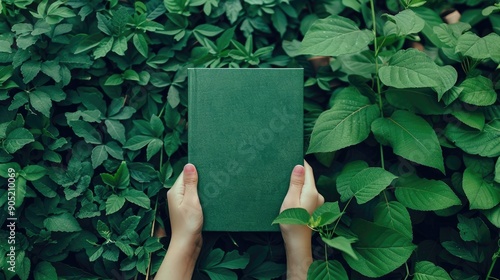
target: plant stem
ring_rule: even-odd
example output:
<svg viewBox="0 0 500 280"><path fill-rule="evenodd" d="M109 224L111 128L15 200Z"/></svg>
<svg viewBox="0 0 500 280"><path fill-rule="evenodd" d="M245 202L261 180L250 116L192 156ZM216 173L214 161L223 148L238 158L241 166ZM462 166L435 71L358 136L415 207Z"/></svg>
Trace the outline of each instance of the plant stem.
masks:
<svg viewBox="0 0 500 280"><path fill-rule="evenodd" d="M405 280L409 277L410 274L408 265L405 261L406 275L404 279Z"/></svg>
<svg viewBox="0 0 500 280"><path fill-rule="evenodd" d="M333 229L332 228L331 236L333 236L333 234L334 234L337 227L341 219L341 217L339 217L336 222ZM354 197L351 197L348 201L344 207L342 211L342 213L345 213L345 211L348 206Z"/></svg>
<svg viewBox="0 0 500 280"><path fill-rule="evenodd" d="M491 277L491 273L492 273L494 267L497 260L500 255L500 249L493 255L492 260L492 264L491 264L487 275L486 280L490 280L488 279L493 278L494 280L494 277Z"/></svg>
<svg viewBox="0 0 500 280"><path fill-rule="evenodd" d="M156 198L154 210L154 218L152 223L150 236L153 237L154 235L155 225L156 221L156 217L158 201L158 196L156 196ZM152 253L149 253L149 258L148 265L146 273L146 279L149 279L149 275L150 271L152 258L151 259Z"/></svg>
<svg viewBox="0 0 500 280"><path fill-rule="evenodd" d="M374 56L376 69L375 67L376 90L378 99L380 114L381 119L384 117L383 112L383 105L381 89L381 85L379 77L379 63L378 58L379 48L377 40L377 32L376 17L374 4L374 0L370 0L370 4L372 19L372 30L374 38ZM385 170L385 162L382 144L379 144L380 155L381 159L381 167Z"/></svg>
<svg viewBox="0 0 500 280"><path fill-rule="evenodd" d="M328 256L327 249L327 245L325 242L324 247L324 252L325 258L325 262L328 262Z"/></svg>

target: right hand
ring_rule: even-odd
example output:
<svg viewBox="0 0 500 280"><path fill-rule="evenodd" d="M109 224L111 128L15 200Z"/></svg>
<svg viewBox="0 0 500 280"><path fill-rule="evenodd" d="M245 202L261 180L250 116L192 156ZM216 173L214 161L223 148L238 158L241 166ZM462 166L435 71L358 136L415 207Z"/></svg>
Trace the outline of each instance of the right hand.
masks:
<svg viewBox="0 0 500 280"><path fill-rule="evenodd" d="M291 176L289 189L285 197L280 210L280 213L285 210L291 208L304 208L311 214L321 205L324 203L324 197L318 193L314 180L314 175L311 166L304 160L304 166L298 165L294 167ZM292 248L296 247L303 248L311 245L312 230L308 227L304 225L292 225L280 224L281 231L287 248Z"/></svg>

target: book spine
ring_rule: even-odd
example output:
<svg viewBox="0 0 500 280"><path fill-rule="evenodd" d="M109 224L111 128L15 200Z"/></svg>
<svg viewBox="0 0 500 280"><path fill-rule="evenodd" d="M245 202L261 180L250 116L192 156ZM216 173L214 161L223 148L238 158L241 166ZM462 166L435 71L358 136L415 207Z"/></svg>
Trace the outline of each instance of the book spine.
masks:
<svg viewBox="0 0 500 280"><path fill-rule="evenodd" d="M188 71L188 116L187 120L188 130L188 151L190 150L192 141L192 133L190 133L195 124L196 118L194 117L193 106L191 106L195 103L196 95L196 69L190 68ZM192 160L189 155L189 151L188 153L188 162L191 162Z"/></svg>

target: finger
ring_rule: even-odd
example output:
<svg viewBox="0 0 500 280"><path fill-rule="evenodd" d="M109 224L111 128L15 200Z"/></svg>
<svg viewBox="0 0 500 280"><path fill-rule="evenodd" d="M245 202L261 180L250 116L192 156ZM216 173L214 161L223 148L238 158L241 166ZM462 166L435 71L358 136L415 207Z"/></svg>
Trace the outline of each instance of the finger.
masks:
<svg viewBox="0 0 500 280"><path fill-rule="evenodd" d="M289 189L287 193L286 198L292 205L296 205L298 206L300 201L300 197L304 183L305 176L304 178L305 172L304 167L300 165L296 165L293 170L291 175Z"/></svg>
<svg viewBox="0 0 500 280"><path fill-rule="evenodd" d="M301 191L305 192L309 192L314 193L312 192L317 192L316 189L314 178L314 175L312 167L304 160L305 175L304 184L304 189Z"/></svg>
<svg viewBox="0 0 500 280"><path fill-rule="evenodd" d="M170 202L176 201L179 205L182 200L182 198L184 194L183 172L181 172L181 173L177 178L175 182L168 192L167 193L167 200Z"/></svg>
<svg viewBox="0 0 500 280"><path fill-rule="evenodd" d="M325 199L324 198L321 194L318 194L318 198L317 205L318 207L324 204Z"/></svg>
<svg viewBox="0 0 500 280"><path fill-rule="evenodd" d="M197 188L198 180L198 176L197 171L194 165L189 163L184 166L183 175L183 182L185 191L184 195L186 196L193 197L197 198L198 196Z"/></svg>

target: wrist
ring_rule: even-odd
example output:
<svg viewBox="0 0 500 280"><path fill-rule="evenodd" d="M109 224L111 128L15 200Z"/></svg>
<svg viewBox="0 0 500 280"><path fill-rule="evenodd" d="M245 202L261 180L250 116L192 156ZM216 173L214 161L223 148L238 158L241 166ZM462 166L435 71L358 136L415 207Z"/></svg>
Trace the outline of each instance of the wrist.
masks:
<svg viewBox="0 0 500 280"><path fill-rule="evenodd" d="M173 234L168 247L169 251L171 249L177 252L181 252L189 256L198 256L201 250L202 244L202 234L190 235L185 235Z"/></svg>

